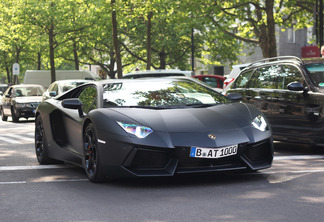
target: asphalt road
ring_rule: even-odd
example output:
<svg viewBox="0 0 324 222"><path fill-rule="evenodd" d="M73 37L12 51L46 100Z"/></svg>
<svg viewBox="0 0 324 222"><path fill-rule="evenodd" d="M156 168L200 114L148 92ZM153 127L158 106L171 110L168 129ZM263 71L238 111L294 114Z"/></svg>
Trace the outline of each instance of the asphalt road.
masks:
<svg viewBox="0 0 324 222"><path fill-rule="evenodd" d="M20 123L4 122L0 121L0 222L23 221L84 221L141 222L214 221L222 221L226 222L235 221L281 221L290 222L303 221L322 222L324 217L324 150L300 145L280 143L275 144L275 158L272 168L251 174L222 174L199 176L190 176L118 180L101 184L93 184L87 180L83 169L66 164L42 166L38 164L34 152L33 134L34 126L34 121L25 121Z"/></svg>

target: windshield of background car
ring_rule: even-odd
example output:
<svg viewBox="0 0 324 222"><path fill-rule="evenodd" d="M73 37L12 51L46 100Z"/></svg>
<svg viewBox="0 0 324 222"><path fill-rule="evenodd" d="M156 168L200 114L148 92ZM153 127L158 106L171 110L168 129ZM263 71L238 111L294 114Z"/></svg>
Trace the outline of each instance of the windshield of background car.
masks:
<svg viewBox="0 0 324 222"><path fill-rule="evenodd" d="M87 82L85 81L86 82L75 81L77 82L72 82L62 83L60 86L61 92L65 92L76 87L81 85Z"/></svg>
<svg viewBox="0 0 324 222"><path fill-rule="evenodd" d="M309 64L305 66L307 70L308 70L310 74L309 75L313 82L314 82L315 86L324 88L324 63L318 63L314 64Z"/></svg>
<svg viewBox="0 0 324 222"><path fill-rule="evenodd" d="M14 96L16 97L33 96L42 96L42 95L44 92L42 88L40 87L34 86L36 87L16 87L14 91Z"/></svg>
<svg viewBox="0 0 324 222"><path fill-rule="evenodd" d="M124 106L159 107L198 105L214 105L222 103L229 103L231 100L211 89L189 80L180 80L168 79L157 81L152 80L148 81L128 81L105 84L103 97L104 99L104 107L113 106Z"/></svg>

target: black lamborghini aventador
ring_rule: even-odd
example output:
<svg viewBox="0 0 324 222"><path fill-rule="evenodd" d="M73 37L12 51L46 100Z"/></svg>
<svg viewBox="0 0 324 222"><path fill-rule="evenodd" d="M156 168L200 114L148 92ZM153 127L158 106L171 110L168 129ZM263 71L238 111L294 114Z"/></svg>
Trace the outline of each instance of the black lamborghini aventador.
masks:
<svg viewBox="0 0 324 222"><path fill-rule="evenodd" d="M107 80L88 83L71 90L61 96L54 99L49 99L40 104L36 112L35 131L35 141L36 155L40 164L47 164L59 161L69 162L84 167L89 180L93 182L101 182L108 178L125 177L172 176L177 174L230 171L254 171L270 167L273 159L273 143L271 129L264 115L254 106L242 103L234 103L229 99L195 80L184 77L163 78L128 80Z"/></svg>

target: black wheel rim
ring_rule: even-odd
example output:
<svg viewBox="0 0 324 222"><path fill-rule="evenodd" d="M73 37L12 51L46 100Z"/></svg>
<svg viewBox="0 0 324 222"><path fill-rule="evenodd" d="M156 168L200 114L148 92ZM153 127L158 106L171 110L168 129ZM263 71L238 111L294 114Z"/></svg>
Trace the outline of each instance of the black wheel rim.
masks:
<svg viewBox="0 0 324 222"><path fill-rule="evenodd" d="M39 121L36 126L35 135L35 145L37 158L41 158L43 156L44 144L44 130L41 122Z"/></svg>
<svg viewBox="0 0 324 222"><path fill-rule="evenodd" d="M97 149L96 140L94 132L90 129L89 128L86 132L85 136L84 145L84 153L85 165L85 169L89 177L89 178L93 178L95 176L97 167L97 162L96 155Z"/></svg>

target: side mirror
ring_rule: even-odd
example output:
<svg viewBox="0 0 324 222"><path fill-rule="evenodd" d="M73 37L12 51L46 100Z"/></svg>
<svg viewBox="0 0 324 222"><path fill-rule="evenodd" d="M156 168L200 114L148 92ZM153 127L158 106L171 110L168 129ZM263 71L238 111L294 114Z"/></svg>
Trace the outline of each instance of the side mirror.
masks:
<svg viewBox="0 0 324 222"><path fill-rule="evenodd" d="M79 116L82 117L83 117L82 102L81 103L80 99L76 98L71 98L69 99L65 99L62 101L62 105L64 108L71 109L77 109L79 113Z"/></svg>
<svg viewBox="0 0 324 222"><path fill-rule="evenodd" d="M6 94L5 97L7 98L11 98L11 95L10 94Z"/></svg>
<svg viewBox="0 0 324 222"><path fill-rule="evenodd" d="M295 91L302 91L306 88L299 82L291 82L293 83L289 83L287 86L288 90Z"/></svg>
<svg viewBox="0 0 324 222"><path fill-rule="evenodd" d="M52 92L49 92L49 96L52 97L54 97L58 94L54 91L50 91Z"/></svg>
<svg viewBox="0 0 324 222"><path fill-rule="evenodd" d="M242 100L243 96L241 94L237 93L229 93L225 96L228 98L234 101L238 101Z"/></svg>

